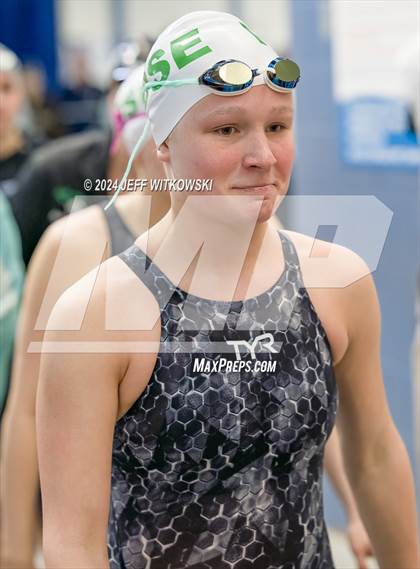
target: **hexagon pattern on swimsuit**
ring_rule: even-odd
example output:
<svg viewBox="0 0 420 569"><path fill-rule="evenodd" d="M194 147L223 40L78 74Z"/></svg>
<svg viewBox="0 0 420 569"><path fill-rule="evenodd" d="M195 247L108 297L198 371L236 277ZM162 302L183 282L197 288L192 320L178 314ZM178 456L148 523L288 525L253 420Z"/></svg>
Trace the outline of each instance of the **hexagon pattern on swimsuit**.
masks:
<svg viewBox="0 0 420 569"><path fill-rule="evenodd" d="M337 394L328 339L304 286L294 245L284 234L280 234L286 266L280 278L268 291L254 298L230 303L189 296L171 283L153 262L135 245L119 256L142 280L158 300L170 292L170 302L161 305L161 343L171 348L159 352L152 376L144 392L116 425L113 444L112 493L108 543L111 569L333 569L333 563L324 519L322 495L322 466L324 447L335 421ZM226 341L253 340L262 334L272 336L276 349L256 350L255 360L277 362L275 371L194 372L194 360L204 357L212 363L224 358L234 363L238 355ZM226 353L211 353L208 347L216 342L226 345ZM241 359L253 363L252 353L241 353ZM184 341L193 346L188 354L182 347Z"/></svg>

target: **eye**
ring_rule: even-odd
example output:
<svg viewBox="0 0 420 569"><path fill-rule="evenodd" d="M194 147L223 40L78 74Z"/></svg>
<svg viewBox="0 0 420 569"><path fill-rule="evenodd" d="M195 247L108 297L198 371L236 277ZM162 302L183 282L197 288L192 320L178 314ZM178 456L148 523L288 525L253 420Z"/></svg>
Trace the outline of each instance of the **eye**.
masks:
<svg viewBox="0 0 420 569"><path fill-rule="evenodd" d="M268 130L269 132L273 132L275 133L280 132L284 129L289 128L284 124L276 123L272 123L274 124L269 125Z"/></svg>
<svg viewBox="0 0 420 569"><path fill-rule="evenodd" d="M235 133L237 129L233 126L224 126L214 130L214 132L223 136L229 136Z"/></svg>

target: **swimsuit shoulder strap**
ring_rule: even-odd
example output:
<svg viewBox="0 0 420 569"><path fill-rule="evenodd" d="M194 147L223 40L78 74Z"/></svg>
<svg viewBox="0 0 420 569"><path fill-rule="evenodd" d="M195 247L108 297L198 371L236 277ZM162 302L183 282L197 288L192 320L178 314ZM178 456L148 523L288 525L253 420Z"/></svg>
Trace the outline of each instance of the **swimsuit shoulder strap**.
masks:
<svg viewBox="0 0 420 569"><path fill-rule="evenodd" d="M103 213L110 233L110 240L111 256L117 255L132 245L136 238L126 224L115 206L106 209L102 208Z"/></svg>

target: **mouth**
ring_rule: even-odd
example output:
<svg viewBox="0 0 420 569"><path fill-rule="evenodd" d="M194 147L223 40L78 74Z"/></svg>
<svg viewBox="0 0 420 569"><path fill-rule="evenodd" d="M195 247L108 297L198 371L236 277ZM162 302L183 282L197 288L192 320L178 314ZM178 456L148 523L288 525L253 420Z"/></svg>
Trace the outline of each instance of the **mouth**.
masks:
<svg viewBox="0 0 420 569"><path fill-rule="evenodd" d="M269 183L265 184L259 184L243 186L236 186L231 188L236 193L245 194L262 195L264 196L268 194L277 193L277 185L274 183Z"/></svg>

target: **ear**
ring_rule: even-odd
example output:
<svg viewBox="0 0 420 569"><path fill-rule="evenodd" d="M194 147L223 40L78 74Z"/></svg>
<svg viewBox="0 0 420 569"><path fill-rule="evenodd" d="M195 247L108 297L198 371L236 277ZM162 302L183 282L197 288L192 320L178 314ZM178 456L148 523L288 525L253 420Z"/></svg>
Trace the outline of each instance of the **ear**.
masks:
<svg viewBox="0 0 420 569"><path fill-rule="evenodd" d="M170 155L169 148L166 141L159 146L156 151L158 159L162 162L165 163L169 163L170 161Z"/></svg>

